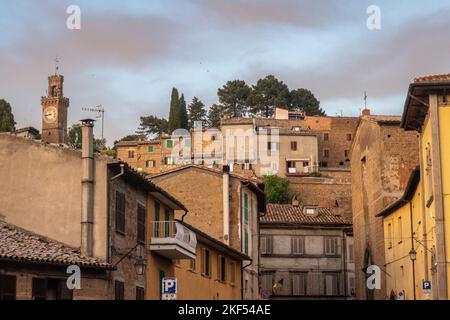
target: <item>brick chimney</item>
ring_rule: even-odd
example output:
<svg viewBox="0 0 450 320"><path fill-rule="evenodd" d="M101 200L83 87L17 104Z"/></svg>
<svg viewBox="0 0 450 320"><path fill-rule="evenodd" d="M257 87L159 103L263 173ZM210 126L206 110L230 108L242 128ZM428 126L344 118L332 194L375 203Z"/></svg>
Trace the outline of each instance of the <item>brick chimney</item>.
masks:
<svg viewBox="0 0 450 320"><path fill-rule="evenodd" d="M370 109L366 108L362 110L362 116L370 116L371 112L370 113Z"/></svg>
<svg viewBox="0 0 450 320"><path fill-rule="evenodd" d="M93 234L94 212L94 173L93 134L94 120L90 119L81 120L82 126L82 178L81 182L82 186L81 201L81 254L88 256L93 256Z"/></svg>

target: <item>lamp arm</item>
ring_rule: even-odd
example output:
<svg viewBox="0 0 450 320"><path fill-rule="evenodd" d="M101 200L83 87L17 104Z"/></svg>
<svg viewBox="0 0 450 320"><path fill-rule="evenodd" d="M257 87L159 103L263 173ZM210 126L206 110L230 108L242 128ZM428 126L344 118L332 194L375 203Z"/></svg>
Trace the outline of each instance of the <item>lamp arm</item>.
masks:
<svg viewBox="0 0 450 320"><path fill-rule="evenodd" d="M136 249L139 244L139 243L140 242L136 243L136 245L132 248L124 255L113 265L113 267L117 267L117 265L127 257L132 251Z"/></svg>

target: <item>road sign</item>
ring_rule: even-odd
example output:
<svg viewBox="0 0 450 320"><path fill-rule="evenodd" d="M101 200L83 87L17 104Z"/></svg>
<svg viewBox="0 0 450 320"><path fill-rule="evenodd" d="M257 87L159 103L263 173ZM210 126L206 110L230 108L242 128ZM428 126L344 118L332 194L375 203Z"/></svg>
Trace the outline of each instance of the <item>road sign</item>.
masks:
<svg viewBox="0 0 450 320"><path fill-rule="evenodd" d="M271 293L269 290L262 290L260 294L261 298L261 299L266 300L270 299Z"/></svg>
<svg viewBox="0 0 450 320"><path fill-rule="evenodd" d="M177 279L175 278L163 278L162 281L162 300L176 300L177 298Z"/></svg>
<svg viewBox="0 0 450 320"><path fill-rule="evenodd" d="M431 290L431 282L429 281L423 281L423 290Z"/></svg>

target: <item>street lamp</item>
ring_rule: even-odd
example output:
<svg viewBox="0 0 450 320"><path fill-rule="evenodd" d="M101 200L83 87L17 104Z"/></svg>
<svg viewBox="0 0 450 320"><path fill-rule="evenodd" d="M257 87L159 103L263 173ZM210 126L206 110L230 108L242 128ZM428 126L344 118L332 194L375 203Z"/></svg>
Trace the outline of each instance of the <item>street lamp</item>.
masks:
<svg viewBox="0 0 450 320"><path fill-rule="evenodd" d="M417 257L417 252L413 249L415 248L412 248L409 253L410 259L413 261L415 261Z"/></svg>
<svg viewBox="0 0 450 320"><path fill-rule="evenodd" d="M147 264L145 259L140 258L138 258L134 265L137 275L144 275L146 268Z"/></svg>

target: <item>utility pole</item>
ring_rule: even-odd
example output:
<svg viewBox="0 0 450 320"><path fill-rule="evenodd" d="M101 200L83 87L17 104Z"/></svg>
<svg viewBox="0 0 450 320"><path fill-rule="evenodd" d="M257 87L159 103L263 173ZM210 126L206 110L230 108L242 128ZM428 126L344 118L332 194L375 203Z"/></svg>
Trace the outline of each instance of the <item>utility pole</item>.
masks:
<svg viewBox="0 0 450 320"><path fill-rule="evenodd" d="M102 125L101 128L101 138L103 141L104 137L104 113L105 111L102 105L98 105L92 108L86 107L88 108L82 108L83 111L92 112L97 113L96 118L101 118Z"/></svg>

